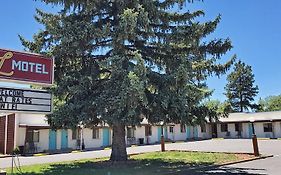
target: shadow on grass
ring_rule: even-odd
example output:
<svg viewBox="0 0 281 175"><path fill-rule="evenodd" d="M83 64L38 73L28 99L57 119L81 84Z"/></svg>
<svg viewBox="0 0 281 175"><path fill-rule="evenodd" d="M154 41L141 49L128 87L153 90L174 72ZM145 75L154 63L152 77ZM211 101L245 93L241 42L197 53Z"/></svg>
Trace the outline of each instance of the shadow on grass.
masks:
<svg viewBox="0 0 281 175"><path fill-rule="evenodd" d="M197 175L201 174L210 175L230 175L234 174L238 175L251 175L258 174L258 171L264 171L264 169L255 169L235 168L215 166L211 163L205 163L187 164L183 162L169 162L158 159L154 160L130 160L125 162L117 163L113 163L109 161L102 161L98 162L90 161L80 162L76 162L61 164L53 164L39 168L41 170L28 169L24 169L24 172L20 175L93 175L91 174L98 175L166 175L170 174L181 175ZM248 173L247 171L251 171L253 173Z"/></svg>

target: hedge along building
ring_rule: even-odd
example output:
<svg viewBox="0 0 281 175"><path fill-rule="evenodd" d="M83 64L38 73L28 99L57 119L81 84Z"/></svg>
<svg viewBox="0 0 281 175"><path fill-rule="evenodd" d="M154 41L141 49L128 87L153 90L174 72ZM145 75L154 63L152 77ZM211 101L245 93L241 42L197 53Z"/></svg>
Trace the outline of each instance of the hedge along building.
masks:
<svg viewBox="0 0 281 175"><path fill-rule="evenodd" d="M37 136L33 129L50 128L45 123L43 126L41 120L44 116L52 111L52 96L49 92L42 90L24 89L20 88L0 87L0 153L11 153L16 146L21 145L29 145L29 147L34 147L29 139ZM53 59L44 57L40 55L3 49L0 49L0 80L5 82L7 81L32 85L51 86L53 83L53 74L54 70Z"/></svg>

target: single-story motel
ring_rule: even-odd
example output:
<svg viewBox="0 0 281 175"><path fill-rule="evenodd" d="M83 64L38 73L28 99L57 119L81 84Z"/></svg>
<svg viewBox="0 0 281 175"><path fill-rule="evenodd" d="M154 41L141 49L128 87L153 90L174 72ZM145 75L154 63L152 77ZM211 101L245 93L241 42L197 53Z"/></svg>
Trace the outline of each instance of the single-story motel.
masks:
<svg viewBox="0 0 281 175"><path fill-rule="evenodd" d="M0 121L0 153L5 154L11 153L14 148L19 147L26 153L47 152L57 152L65 150L71 150L80 149L81 141L81 137L83 138L85 149L96 149L111 146L111 141L112 131L110 127L106 126L100 126L92 128L76 129L77 130L68 129L52 130L48 124L44 115L38 114L25 114L21 113L11 114L1 114ZM184 141L205 139L218 138L242 138L247 139L252 137L253 131L251 122L254 122L254 126L257 137L264 138L281 138L281 111L274 112L248 113L231 113L228 118L220 118L219 122L215 123L209 123L199 126L189 126L177 124L171 124L163 126L157 125L151 125L144 120L140 126L126 128L126 140L128 145L137 144L152 144L159 143L161 138L162 131L162 127L165 139L169 141Z"/></svg>

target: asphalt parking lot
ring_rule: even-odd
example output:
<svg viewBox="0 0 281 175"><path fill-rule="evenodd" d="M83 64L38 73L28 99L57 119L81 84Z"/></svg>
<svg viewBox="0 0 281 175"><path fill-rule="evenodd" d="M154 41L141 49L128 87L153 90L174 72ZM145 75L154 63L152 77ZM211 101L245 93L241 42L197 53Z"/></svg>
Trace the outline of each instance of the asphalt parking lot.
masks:
<svg viewBox="0 0 281 175"><path fill-rule="evenodd" d="M261 154L266 155L273 155L273 157L269 158L252 161L244 163L241 163L233 165L221 167L216 167L212 169L208 170L202 170L200 174L214 174L218 175L222 174L229 175L233 174L237 174L242 175L240 174L267 175L281 175L281 140L259 140L259 149ZM249 153L253 152L252 143L250 139L227 139L223 140L211 140L194 142L186 143L179 143L175 145L168 145L169 149L174 146L174 148L179 149L191 150L196 151L201 151L224 152L232 152Z"/></svg>

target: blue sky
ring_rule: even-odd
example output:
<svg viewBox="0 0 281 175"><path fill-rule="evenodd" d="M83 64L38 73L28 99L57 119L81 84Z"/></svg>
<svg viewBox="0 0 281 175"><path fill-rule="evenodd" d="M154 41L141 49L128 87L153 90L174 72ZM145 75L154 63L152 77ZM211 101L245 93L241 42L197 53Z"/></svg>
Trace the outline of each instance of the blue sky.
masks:
<svg viewBox="0 0 281 175"><path fill-rule="evenodd" d="M257 98L272 95L277 95L281 94L281 82L278 77L281 77L281 71L280 67L281 63L281 47L280 43L281 39L281 1L271 0L264 1L260 0L204 0L204 3L194 3L191 7L194 9L203 9L205 12L205 19L213 19L218 14L222 14L222 19L215 33L210 36L216 38L222 37L223 38L229 37L232 41L234 47L230 53L230 55L237 54L238 58L252 66L253 71L255 75L256 83L260 87L260 92ZM221 100L225 98L223 94L226 82L226 78L224 75L221 79L211 78L208 82L209 86L215 90L213 97Z"/></svg>
<svg viewBox="0 0 281 175"><path fill-rule="evenodd" d="M222 19L215 33L213 33L209 38L225 38L229 37L232 40L234 48L224 58L226 61L232 54L237 54L238 58L252 66L256 79L256 84L260 87L260 92L257 98L272 95L277 95L281 94L281 82L279 78L281 75L281 47L280 43L281 39L281 1L271 0L266 1L262 0L204 0L204 2L197 2L193 4L187 4L186 8L191 10L202 9L205 11L205 15L204 20L210 20L215 18L218 14L222 14ZM23 35L26 39L31 39L33 34L38 31L41 27L33 18L36 8L43 9L46 11L56 11L51 5L47 6L38 1L27 0L23 1L15 0L1 1L0 20L1 24L0 31L0 48L7 48L17 50L23 50L17 35ZM219 79L214 77L208 80L209 87L215 90L213 97L215 99L224 100L225 98L223 94L226 81L225 75Z"/></svg>

